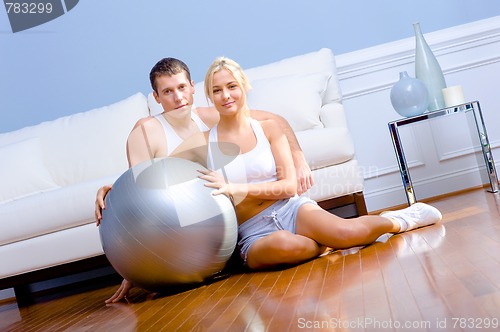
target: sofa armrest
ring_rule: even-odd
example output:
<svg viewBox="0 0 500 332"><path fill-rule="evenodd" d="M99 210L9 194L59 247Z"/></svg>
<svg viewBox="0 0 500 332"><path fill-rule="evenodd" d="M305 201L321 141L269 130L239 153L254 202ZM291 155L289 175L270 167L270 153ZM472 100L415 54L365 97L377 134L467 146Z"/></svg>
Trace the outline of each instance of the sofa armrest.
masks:
<svg viewBox="0 0 500 332"><path fill-rule="evenodd" d="M316 169L344 163L350 160L354 157L354 145L348 129L340 127L334 128L322 128L296 132L296 136L306 159L312 170ZM318 142L322 142L321 146L318 146Z"/></svg>
<svg viewBox="0 0 500 332"><path fill-rule="evenodd" d="M322 106L320 112L320 119L323 124L325 128L333 128L338 127L347 128L347 122L343 105L337 102L332 102Z"/></svg>

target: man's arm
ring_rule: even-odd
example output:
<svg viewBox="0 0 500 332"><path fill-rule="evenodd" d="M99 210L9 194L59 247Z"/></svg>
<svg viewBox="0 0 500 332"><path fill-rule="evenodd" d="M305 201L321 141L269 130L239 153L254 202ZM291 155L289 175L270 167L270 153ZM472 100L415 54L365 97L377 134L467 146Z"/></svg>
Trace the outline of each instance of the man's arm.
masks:
<svg viewBox="0 0 500 332"><path fill-rule="evenodd" d="M127 159L130 168L144 161L166 156L166 141L164 138L161 125L151 117L147 117L139 120L135 125L128 137L126 145ZM97 192L95 204L95 211L96 225L99 226L102 218L102 212L105 208L105 197L112 188L112 184L101 187Z"/></svg>
<svg viewBox="0 0 500 332"><path fill-rule="evenodd" d="M202 121L210 128L214 127L219 121L220 117L218 111L213 107L196 107L195 111Z"/></svg>
<svg viewBox="0 0 500 332"><path fill-rule="evenodd" d="M126 145L127 154L127 158L130 168L144 161L160 157L166 157L166 143L161 126L158 121L151 117L140 119L135 125L128 137Z"/></svg>
<svg viewBox="0 0 500 332"><path fill-rule="evenodd" d="M260 110L252 110L251 116L257 120L262 120L273 119L278 122L288 140L292 154L294 165L296 169L297 181L297 192L299 195L307 191L314 183L311 170L300 147L300 146L293 130L287 120L281 116L273 113Z"/></svg>
<svg viewBox="0 0 500 332"><path fill-rule="evenodd" d="M112 185L106 185L101 187L98 191L96 196L95 207L95 214L96 226L99 226L102 218L102 212L105 208L105 198L108 192L112 189Z"/></svg>

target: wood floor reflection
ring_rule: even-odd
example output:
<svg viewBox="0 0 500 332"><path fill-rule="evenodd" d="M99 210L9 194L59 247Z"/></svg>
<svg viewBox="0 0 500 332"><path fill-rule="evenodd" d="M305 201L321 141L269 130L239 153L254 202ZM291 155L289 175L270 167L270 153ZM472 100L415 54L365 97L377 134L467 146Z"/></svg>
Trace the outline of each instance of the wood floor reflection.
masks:
<svg viewBox="0 0 500 332"><path fill-rule="evenodd" d="M102 302L113 293L117 286L112 286L61 297L19 309L14 301L0 304L0 330L5 331L205 331L246 331L377 330L438 331L486 329L498 330L500 315L500 197L480 189L431 202L443 212L443 220L440 224L387 238L367 247L333 252L293 268L267 272L237 273L227 278L197 288L155 298L141 291L133 291L130 304L122 303L107 306Z"/></svg>

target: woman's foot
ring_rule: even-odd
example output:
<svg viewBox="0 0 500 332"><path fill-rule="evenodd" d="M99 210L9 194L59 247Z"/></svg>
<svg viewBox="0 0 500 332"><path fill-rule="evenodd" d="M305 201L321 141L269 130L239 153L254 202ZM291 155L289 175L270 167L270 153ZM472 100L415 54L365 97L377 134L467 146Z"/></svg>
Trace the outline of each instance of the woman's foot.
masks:
<svg viewBox="0 0 500 332"><path fill-rule="evenodd" d="M438 209L427 204L418 202L412 205L407 208L401 210L382 212L380 215L395 221L400 224L400 229L398 233L409 231L418 228L434 224L442 219L442 215Z"/></svg>

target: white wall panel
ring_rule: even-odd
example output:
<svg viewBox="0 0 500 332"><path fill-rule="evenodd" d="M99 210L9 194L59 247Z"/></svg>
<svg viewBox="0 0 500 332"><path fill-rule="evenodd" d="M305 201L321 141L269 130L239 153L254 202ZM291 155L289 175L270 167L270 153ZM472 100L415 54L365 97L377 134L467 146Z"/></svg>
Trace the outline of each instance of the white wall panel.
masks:
<svg viewBox="0 0 500 332"><path fill-rule="evenodd" d="M400 41L337 56L337 62L348 122L354 138L357 157L363 169L365 178L365 195L369 212L406 203L401 179L387 124L400 118L391 105L389 96L391 87L399 78L399 72L405 70L414 77L414 37ZM481 175L484 165L476 138L472 136L469 124L473 117L457 114L401 128L400 132L417 199L423 199L487 183L487 178ZM500 164L500 127L500 17L496 17L424 35L443 69L448 86L462 85L466 99L470 101L478 100L481 106L494 157Z"/></svg>

